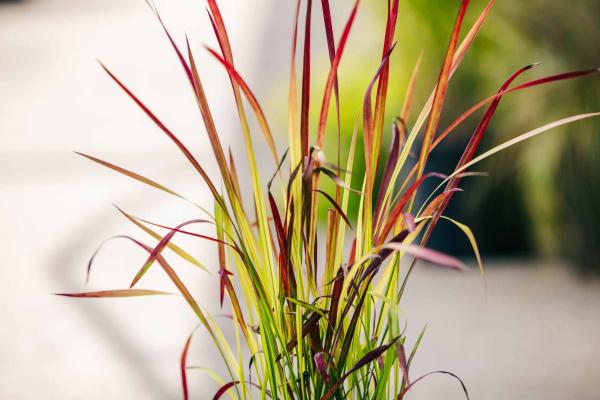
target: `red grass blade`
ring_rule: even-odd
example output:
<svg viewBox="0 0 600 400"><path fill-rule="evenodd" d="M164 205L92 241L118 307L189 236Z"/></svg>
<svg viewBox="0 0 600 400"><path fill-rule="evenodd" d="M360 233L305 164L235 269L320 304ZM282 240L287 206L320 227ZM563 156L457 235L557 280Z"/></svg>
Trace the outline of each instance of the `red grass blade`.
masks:
<svg viewBox="0 0 600 400"><path fill-rule="evenodd" d="M568 72L549 76L539 79L529 81L484 99L470 108L449 125L436 139L433 143L430 149L430 153L434 149L451 133L463 122L470 116L487 104L508 94L525 89L530 88L549 83L578 78L600 73L600 69L588 69ZM408 174L405 180L405 184L415 175L417 168L416 164Z"/></svg>
<svg viewBox="0 0 600 400"><path fill-rule="evenodd" d="M437 196L431 201L429 203L425 209L421 214L420 212L420 217L427 217L432 216L448 196L450 196L455 192L460 192L463 190L459 188L455 188L450 190L443 192Z"/></svg>
<svg viewBox="0 0 600 400"><path fill-rule="evenodd" d="M292 241L288 239L286 242L286 249L288 272L288 279L291 285L291 291L292 295L297 292L297 287L296 276L294 270L291 265L290 257L291 251ZM286 211L287 214L289 211L288 217L285 228L286 230L286 238L291 238L293 234L295 226L294 223L295 219L294 218L295 214L294 203L290 203L289 207Z"/></svg>
<svg viewBox="0 0 600 400"><path fill-rule="evenodd" d="M330 195L323 191L319 189L314 189L313 192L317 192L324 196L335 209L336 211L342 218L348 226L352 229L352 225L349 220L348 218L340 206Z"/></svg>
<svg viewBox="0 0 600 400"><path fill-rule="evenodd" d="M465 264L459 260L446 254L437 251L432 249L420 246L408 244L394 243L383 245L384 248L400 251L415 257L415 258L435 264L457 270L464 271L468 270Z"/></svg>
<svg viewBox="0 0 600 400"><path fill-rule="evenodd" d="M181 228L188 225L196 223L204 223L211 222L206 220L200 219L194 219L196 220L187 221L179 225L168 233L163 238L151 252L148 258L142 267L138 272L132 281L129 287L133 287L142 277L161 253L162 251L171 240L177 231ZM205 239L213 241L218 242L218 240L204 235L200 235Z"/></svg>
<svg viewBox="0 0 600 400"><path fill-rule="evenodd" d="M379 191L377 198L373 222L373 227L375 227L376 223L380 218L381 211L384 195L389 187L392 175L397 163L403 140L401 136L401 131L400 127L397 123L393 123L393 140L390 149L390 153L387 160Z"/></svg>
<svg viewBox="0 0 600 400"><path fill-rule="evenodd" d="M273 137L266 118L262 109L258 101L253 93L242 77L240 75L235 69L233 65L225 59L214 50L208 47L206 47L209 53L215 57L227 70L232 79L233 79L240 88L246 97L254 112L260 125L267 144L276 163L278 163L279 159Z"/></svg>
<svg viewBox="0 0 600 400"><path fill-rule="evenodd" d="M300 138L300 135L298 130L297 99L297 80L296 65L299 17L301 4L301 0L296 0L295 13L294 12L290 62L290 70L288 100L288 114L289 140L291 146L297 147L296 142L296 138ZM292 159L298 158L297 162L302 159L303 152L302 141L301 138L299 146Z"/></svg>
<svg viewBox="0 0 600 400"><path fill-rule="evenodd" d="M203 325L213 337L215 336L204 314L187 288L172 268L166 261L162 255L158 255L156 259L165 272L178 289L181 294L192 309ZM129 236L118 236L129 240L149 253L152 253L152 248L141 242ZM138 290L140 289L127 289L130 291Z"/></svg>
<svg viewBox="0 0 600 400"><path fill-rule="evenodd" d="M419 178L416 182L413 183L396 204L389 215L385 224L377 236L377 239L373 242L378 245L382 243L391 231L404 210L404 208L410 199L423 182L425 180L430 177L436 177L444 179L445 175L437 173L428 173Z"/></svg>
<svg viewBox="0 0 600 400"><path fill-rule="evenodd" d="M408 371L408 366L404 347L402 343L398 342L396 344L396 350L398 362L403 376L403 380L405 385L409 385L410 384Z"/></svg>
<svg viewBox="0 0 600 400"><path fill-rule="evenodd" d="M336 51L335 48L335 40L333 34L333 30L331 14L330 9L329 0L321 0L322 12L324 20L324 24L327 42L329 58L331 64L335 58ZM337 88L337 76L334 83L334 88ZM337 92L337 89L334 90Z"/></svg>
<svg viewBox="0 0 600 400"><path fill-rule="evenodd" d="M221 283L227 290L235 316L236 321L238 322L246 339L249 340L249 335L248 326L246 322L237 296L232 282L229 276L234 275L230 272L223 268L220 272L222 278ZM223 297L221 297L221 307L223 302Z"/></svg>
<svg viewBox="0 0 600 400"><path fill-rule="evenodd" d="M351 293L342 314L342 322L354 304L354 299L359 295L358 301L354 307L354 312L350 321L347 327L343 324L338 327L333 353L343 332L344 337L338 360L338 365L344 366L352 343L363 305L367 295L369 286L373 279L377 270L386 257L390 255L392 251L389 249L382 249L379 255L374 255L374 259L362 276L357 284L352 283L354 289ZM407 236L406 230L398 234L392 241L402 242ZM359 286L363 284L363 289L361 292Z"/></svg>
<svg viewBox="0 0 600 400"><path fill-rule="evenodd" d="M250 145L249 133L247 128L248 124L247 118L243 103L241 98L239 80L232 73L235 69L231 47L227 32L226 27L218 6L216 0L208 0L209 12L209 16L213 30L217 39L224 59L227 65L226 67L232 87L240 121L245 131L244 136L247 145ZM266 120L261 121L260 113L254 107L258 105L258 101L253 107L262 129L267 137L267 141L276 164L278 159L274 143L270 134L266 134L268 130L268 125L266 125Z"/></svg>
<svg viewBox="0 0 600 400"><path fill-rule="evenodd" d="M408 122L408 120L413 101L416 85L422 59L422 53L418 59L412 71L405 98L400 117L403 122L404 128Z"/></svg>
<svg viewBox="0 0 600 400"><path fill-rule="evenodd" d="M279 268L284 291L286 297L289 297L291 292L289 274L290 270L288 267L287 241L285 230L279 211L271 192L268 192L268 198L272 214L279 246L280 258L280 263Z"/></svg>
<svg viewBox="0 0 600 400"><path fill-rule="evenodd" d="M378 254L374 255L373 261L369 265L362 275L360 279L359 284L361 283L371 275L375 275L379 268L388 257L393 253L392 249L383 247ZM400 243L404 241L409 234L409 230L405 229L400 232L388 241L388 244L396 243Z"/></svg>
<svg viewBox="0 0 600 400"><path fill-rule="evenodd" d="M231 272L222 267L219 271L220 281L220 302L221 308L223 305L225 288L227 283L227 280L229 280L229 275L233 275Z"/></svg>
<svg viewBox="0 0 600 400"><path fill-rule="evenodd" d="M189 66L182 53L170 34L163 21L155 5L147 0L147 3L153 13L159 22L170 43L178 58L183 69L187 76L189 81L193 89L193 81L191 71Z"/></svg>
<svg viewBox="0 0 600 400"><path fill-rule="evenodd" d="M240 381L234 381L227 383L219 388L219 389L215 394L213 397L213 400L217 400L221 398L223 394L224 394L231 388L241 383Z"/></svg>
<svg viewBox="0 0 600 400"><path fill-rule="evenodd" d="M328 323L324 347L327 349L331 348L331 344L333 339L333 329L337 324L337 314L339 306L339 302L341 294L343 287L344 269L341 265L337 271L336 277L333 288L331 292L331 299L328 314Z"/></svg>
<svg viewBox="0 0 600 400"><path fill-rule="evenodd" d="M485 8L479 16L465 37L456 51L452 64L451 75L453 74L461 63L468 50L478 35L490 11L496 0L490 0Z"/></svg>
<svg viewBox="0 0 600 400"><path fill-rule="evenodd" d="M301 102L300 125L301 145L302 151L304 156L308 156L309 146L309 133L308 129L310 105L310 57L311 33L312 0L307 0L305 25L304 36L303 65Z"/></svg>
<svg viewBox="0 0 600 400"><path fill-rule="evenodd" d="M248 340L249 334L245 320L235 290L230 278L234 274L226 269L225 244L221 239L223 238L223 231L217 230L217 236L219 241L218 246L219 269L220 297L220 305L223 306L224 294L226 288L236 317L236 320L239 324L246 339Z"/></svg>
<svg viewBox="0 0 600 400"><path fill-rule="evenodd" d="M241 384L241 382L239 381L234 381L227 383L220 387L213 397L213 400L217 400L221 398L227 391L237 385ZM250 385L260 390L262 390L260 386L252 382L248 381L244 382ZM270 391L266 390L266 392L267 396L271 397Z"/></svg>
<svg viewBox="0 0 600 400"><path fill-rule="evenodd" d="M116 205L113 206L128 220L142 230L151 236L159 241L162 239L162 236L153 231L140 221L133 216L127 213ZM167 245L171 250L177 254L182 258L192 264L205 271L205 272L209 272L206 268L195 259L191 255L181 248L172 243L168 243Z"/></svg>
<svg viewBox="0 0 600 400"><path fill-rule="evenodd" d="M150 179L136 173L113 164L89 155L75 151L75 153L97 163L113 170L131 178L147 185L151 186L155 188L182 199L187 200L182 196L170 189Z"/></svg>
<svg viewBox="0 0 600 400"><path fill-rule="evenodd" d="M314 358L315 365L319 373L322 377L324 381L327 386L330 382L330 378L329 374L327 370L327 365L324 358L324 354L323 352L319 352L314 355L313 360Z"/></svg>
<svg viewBox="0 0 600 400"><path fill-rule="evenodd" d="M109 298L132 297L148 296L159 295L174 295L171 293L160 291L144 289L117 289L115 290L109 290L97 291L78 293L56 293L55 295L67 297L84 298Z"/></svg>
<svg viewBox="0 0 600 400"><path fill-rule="evenodd" d="M439 77L434 96L430 115L425 130L422 147L418 163L417 172L417 177L421 178L434 136L438 126L447 90L456 49L462 24L469 4L469 0L462 0L461 3L446 54Z"/></svg>
<svg viewBox="0 0 600 400"><path fill-rule="evenodd" d="M305 321L302 326L301 335L301 339L308 335L317 324L322 317L321 313L317 313L313 312ZM287 352L291 352L298 344L298 339L296 335L287 343L286 348ZM282 355L281 352L276 358L277 363L281 359Z"/></svg>
<svg viewBox="0 0 600 400"><path fill-rule="evenodd" d="M223 149L215 123L205 93L196 65L189 43L187 41L187 49L191 67L192 83L198 107L202 116L205 128L221 173L226 185L233 185L232 179L229 173L225 156Z"/></svg>
<svg viewBox="0 0 600 400"><path fill-rule="evenodd" d="M502 95L494 99L486 111L482 119L472 135L457 165L456 169L460 168L472 159L481 141L502 98ZM431 222L428 226L423 238L423 243L427 242L433 230L437 224L443 212L447 206L452 196L450 194L435 213ZM524 72L532 68L538 64L531 64L521 68L511 75L504 83L498 92L499 93L505 92L512 82ZM453 177L448 183L446 187L446 191L456 188L462 177Z"/></svg>
<svg viewBox="0 0 600 400"><path fill-rule="evenodd" d="M347 190L356 194L362 194L362 192L347 186L343 180L337 175L332 171L324 167L319 167L314 170L315 173L323 173L331 179L338 187L343 188Z"/></svg>
<svg viewBox="0 0 600 400"><path fill-rule="evenodd" d="M332 66L335 58L336 50L335 40L333 34L333 27L330 9L329 0L321 0L323 19L324 17L324 24L330 62L330 67ZM338 146L338 170L339 168L341 153L341 122L340 111L339 88L337 73L334 79L334 92L337 122ZM338 189L335 194L339 193Z"/></svg>
<svg viewBox="0 0 600 400"><path fill-rule="evenodd" d="M195 158L187 148L152 112L127 88L104 64L100 63L101 66L105 71L121 88L164 133L173 141L188 160L202 177L208 186L216 201L222 205L222 201L216 188L204 170Z"/></svg>
<svg viewBox="0 0 600 400"><path fill-rule="evenodd" d="M449 375L453 377L458 380L465 394L467 400L469 400L469 396L468 391L463 381L456 375L450 372L446 371L433 371L422 376L418 378L410 384L397 395L397 400L402 400L407 392L417 383L423 379L431 375L436 374L444 374Z"/></svg>
<svg viewBox="0 0 600 400"><path fill-rule="evenodd" d="M208 0L208 4L210 12L210 17L212 25L226 60L233 64L233 58L230 44L226 28L221 14L218 6L216 0Z"/></svg>
<svg viewBox="0 0 600 400"><path fill-rule="evenodd" d="M392 45L384 55L383 59L375 75L372 79L366 91L363 101L363 135L365 150L365 172L367 183L367 190L366 196L370 196L375 177L374 176L374 144L375 124L376 122L373 118L371 107L371 93L375 83L377 80L382 78L382 74L389 64L389 58L396 45ZM377 114L376 112L375 118L377 118Z"/></svg>
<svg viewBox="0 0 600 400"><path fill-rule="evenodd" d="M550 76L536 80L532 81L516 86L508 91L509 92L519 90L525 88L547 83L559 81L581 77L593 74L597 74L600 73L600 68L595 68L597 69L592 69L572 71L555 75Z"/></svg>
<svg viewBox="0 0 600 400"><path fill-rule="evenodd" d="M341 377L338 380L321 398L321 400L329 400L334 395L345 380L349 376L354 372L367 365L374 361L388 350L392 346L394 345L399 338L396 338L389 343L385 345L380 346L375 349L370 351L366 354L347 372Z"/></svg>
<svg viewBox="0 0 600 400"><path fill-rule="evenodd" d="M407 212L403 212L403 218L407 228L409 232L414 232L416 229L416 225L415 220L413 215Z"/></svg>
<svg viewBox="0 0 600 400"><path fill-rule="evenodd" d="M187 357L194 331L188 337L185 343L180 359L180 370L182 382L183 399L188 400L189 398L187 379L186 368L187 361Z"/></svg>
<svg viewBox="0 0 600 400"><path fill-rule="evenodd" d="M435 141L431 149L437 147L442 140L467 118L487 104L507 94L549 83L578 78L600 73L600 69L589 69L585 70L572 71L549 76L539 79L529 81L489 97L481 101L473 106L459 117L442 132Z"/></svg>
<svg viewBox="0 0 600 400"><path fill-rule="evenodd" d="M556 81L576 78L599 72L596 70L589 70L575 71L551 76L528 82L508 90L508 86L521 74L539 64L531 64L516 71L503 85L497 94L492 97L491 103L472 136L462 156L457 165L457 169L468 163L472 159L479 144L488 127L500 101L504 94L517 90ZM447 206L452 196L453 195L449 195L440 206L433 215L433 218L426 231L423 238L423 243L426 243L444 210ZM461 176L456 176L447 183L446 191L450 191L458 186Z"/></svg>
<svg viewBox="0 0 600 400"><path fill-rule="evenodd" d="M143 248L143 244L137 240L129 236L125 235L117 235L108 238L103 241L96 249L90 258L87 265L86 274L86 283L88 282L91 274L91 270L94 263L96 257L105 244L110 241L116 239L126 239L131 241L137 244Z"/></svg>
<svg viewBox="0 0 600 400"><path fill-rule="evenodd" d="M199 238L208 240L213 242L220 243L231 248L231 249L235 251L241 256L243 256L243 254L239 248L234 244L229 243L216 238L196 233L160 224L155 223L141 218L136 218L137 220L153 226L158 227L191 236ZM208 223L213 223L209 221L205 221Z"/></svg>
<svg viewBox="0 0 600 400"><path fill-rule="evenodd" d="M350 31L355 19L357 10L360 0L356 0L350 15L342 33L339 43L327 80L325 88L318 126L316 144L318 148L323 148L323 144L329 108L333 86L337 76L337 71Z"/></svg>
<svg viewBox="0 0 600 400"><path fill-rule="evenodd" d="M381 138L383 131L383 126L389 79L389 62L386 62L380 77L376 94L375 111L374 113L376 141L378 147L381 142ZM393 42L397 20L399 0L393 0L390 9L390 3L388 0L388 14L384 39L384 43L382 51L382 62L386 58L388 53L393 46ZM378 152L375 159L375 165L377 165L379 161L379 157L380 153Z"/></svg>

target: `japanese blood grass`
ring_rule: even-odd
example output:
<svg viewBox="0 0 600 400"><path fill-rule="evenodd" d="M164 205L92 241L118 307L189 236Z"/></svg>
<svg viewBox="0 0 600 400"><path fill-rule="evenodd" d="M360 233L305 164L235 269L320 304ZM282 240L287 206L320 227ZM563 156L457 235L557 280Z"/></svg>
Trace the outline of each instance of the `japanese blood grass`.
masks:
<svg viewBox="0 0 600 400"><path fill-rule="evenodd" d="M390 66L398 15L398 0L389 1L380 64L365 92L361 118L357 116L346 165L340 165L340 131L340 113L338 69L361 2L356 0L336 42L329 0L320 1L330 68L321 98L310 98L312 0L296 1L293 29L289 91L288 150L277 150L267 118L249 86L236 69L225 24L216 1L208 0L208 12L220 50L206 49L227 72L238 111L251 179L253 212L245 210L233 155L224 151L189 43L185 51L180 48L167 30L155 7L149 3L173 48L194 93L220 173L220 183L212 180L190 150L108 67L101 65L112 79L181 151L213 195L214 211L201 210L204 216L170 227L143 220L118 209L130 221L159 242L154 247L123 235L149 254L128 288L66 295L76 297L120 297L168 294L136 287L156 262L165 272L209 334L228 372L226 377L204 368L221 385L213 399L228 395L233 398L322 399L399 399L425 376L411 378L410 367L425 330L416 340L407 357L405 348L406 338L397 308L415 262L419 259L451 269L466 270L463 262L425 246L440 217L452 223L469 239L483 277L481 261L473 233L467 226L442 215L464 176L475 175L470 168L485 158L553 128L600 115L594 112L564 118L523 134L476 157L476 151L503 96L543 84L595 74L598 70L585 70L552 75L513 86L512 82L536 64L520 68L501 85L500 91L473 106L443 130L439 126L450 81L479 32L495 1L490 1L460 41L469 0L461 0L437 82L432 83L432 92L412 127L408 124L420 59L415 65L400 114L392 121L385 121ZM230 344L211 314L201 307L162 253L166 249L206 272L206 266L170 241L176 234L193 236L213 243L219 256L219 271L211 277L220 281L220 306L232 310L232 322L240 340ZM426 171L429 154L449 135L457 130L465 119L487 106L455 169L447 175ZM263 187L257 167L249 114L253 115L277 167L273 179ZM188 202L193 201L148 178L93 156L84 157L147 185ZM337 161L325 160L323 149L331 107L335 110L338 138ZM417 209L415 200L424 180L442 178L442 182ZM355 158L364 156L366 168L360 188L350 188ZM190 334L181 356L183 398L188 398L188 376L187 355L192 338ZM297 73L299 15L305 15L302 51L302 75L300 85ZM330 207L324 231L317 228L317 208L320 201L326 201ZM214 224L214 237L189 232L191 224ZM359 197L359 214L354 222L347 217L350 196ZM311 105L320 111L314 139L310 135L309 110ZM380 153L383 134L392 134L392 145L387 158ZM336 184L336 191L328 194L320 184L327 179ZM354 154L356 140L364 140L365 154ZM383 171L379 192L374 193L377 168ZM318 258L317 243L325 243L325 259ZM408 271L400 270L403 257L413 261ZM167 229L166 235L158 234L154 229ZM250 359L244 357L246 348L250 350ZM467 388L460 382L466 398ZM447 371L433 371L453 376ZM416 164L410 161L415 152Z"/></svg>

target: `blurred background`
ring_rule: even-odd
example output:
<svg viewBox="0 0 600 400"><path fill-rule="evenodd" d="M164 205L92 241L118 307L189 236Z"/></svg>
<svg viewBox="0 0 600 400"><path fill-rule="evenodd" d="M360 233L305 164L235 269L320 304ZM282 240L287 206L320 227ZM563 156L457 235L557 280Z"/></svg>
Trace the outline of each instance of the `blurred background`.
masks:
<svg viewBox="0 0 600 400"><path fill-rule="evenodd" d="M97 259L90 284L84 284L87 261L99 243L113 234L144 236L117 213L111 202L138 216L171 225L194 216L192 208L112 173L73 154L73 150L89 153L160 181L208 206L210 196L178 152L101 71L94 59L103 60L189 145L208 170L215 170L209 145L188 84L155 19L142 0L18 0L0 2L0 232L2 254L0 304L0 399L180 398L179 353L196 320L179 298L84 301L54 297L52 293L124 287L145 256L125 242L110 243ZM416 269L402 305L408 322L409 346L426 322L429 327L411 373L413 377L434 369L451 370L463 378L474 399L597 399L600 392L600 225L600 123L592 120L560 129L493 158L478 168L491 174L465 181L465 193L456 196L447 214L473 228L486 262L489 287L486 301L478 274L452 274L423 265ZM576 69L600 67L600 3L596 0L499 0L452 82L442 123L444 127L472 104L496 92L503 80L522 65L542 61L525 79ZM286 138L287 81L294 2L269 0L221 0L220 4L229 29L237 66L264 105L283 151ZM423 62L414 105L418 110L432 90L456 11L458 1L401 0L398 45L392 59L388 121L398 114L413 65L422 51ZM575 113L599 111L600 81L595 77L553 84L505 97L481 147L485 149L538 126ZM203 43L216 47L202 0L155 1L178 43L188 33L222 137L243 167L244 155L226 75L202 50ZM378 65L387 1L371 1L363 3L340 70L343 140L346 147L365 90ZM431 170L450 172L478 119L470 119L435 152ZM205 307L219 314L217 279L181 264L178 270ZM313 13L314 99L319 99L329 64L321 25L320 6ZM414 389L409 399L461 399L460 388L444 377L434 377ZM468 242L450 228L440 224L432 245L470 260ZM200 330L190 350L190 365L215 366L213 347ZM210 398L216 386L203 372L189 371L192 398ZM179 238L177 243L215 268L216 251L205 244ZM336 33L349 12L349 1L331 0ZM149 273L144 287L173 290L158 269ZM473 0L466 23L468 27L486 4L484 0ZM265 154L263 178L271 170Z"/></svg>

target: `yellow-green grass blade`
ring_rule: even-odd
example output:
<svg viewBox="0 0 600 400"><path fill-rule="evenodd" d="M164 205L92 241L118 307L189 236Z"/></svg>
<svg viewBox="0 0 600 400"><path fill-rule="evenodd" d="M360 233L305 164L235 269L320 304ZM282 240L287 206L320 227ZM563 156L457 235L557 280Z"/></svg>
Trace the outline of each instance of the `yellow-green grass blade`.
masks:
<svg viewBox="0 0 600 400"><path fill-rule="evenodd" d="M113 290L107 290L95 291L76 293L56 293L56 295L61 296L67 297L88 298L109 298L132 297L148 296L165 295L172 295L172 293L161 291L145 289L115 289Z"/></svg>
<svg viewBox="0 0 600 400"><path fill-rule="evenodd" d="M472 231L468 226L457 221L451 218L446 216L442 216L442 218L448 220L461 230L468 239L471 246L476 259L482 280L484 284L484 289L487 294L487 282L482 260L475 236Z"/></svg>
<svg viewBox="0 0 600 400"><path fill-rule="evenodd" d="M127 213L117 206L115 206L119 212L135 225L158 241L161 241L164 237L149 228L137 218ZM170 241L168 244L167 242L167 247L183 259L196 266L206 272L212 273L198 261L188 253Z"/></svg>

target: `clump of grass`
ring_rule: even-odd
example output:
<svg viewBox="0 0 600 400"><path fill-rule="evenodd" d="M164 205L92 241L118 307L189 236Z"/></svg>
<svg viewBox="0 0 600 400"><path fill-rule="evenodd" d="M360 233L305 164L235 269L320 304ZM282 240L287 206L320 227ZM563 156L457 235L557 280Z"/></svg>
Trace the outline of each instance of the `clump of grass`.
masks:
<svg viewBox="0 0 600 400"><path fill-rule="evenodd" d="M293 26L288 113L289 148L283 152L277 148L265 114L249 86L236 69L225 24L215 0L208 0L208 12L220 50L206 49L227 71L237 108L251 179L253 210L245 209L233 155L224 151L189 43L183 51L172 38L155 8L151 6L179 60L195 96L220 173L219 181L212 180L189 148L106 66L101 65L111 78L168 137L178 147L211 192L215 210L200 209L201 217L170 227L137 218L119 209L123 216L158 241L153 247L131 237L122 236L149 254L127 289L71 294L76 297L117 297L159 295L165 293L137 287L152 266L161 267L210 335L229 375L217 378L221 385L213 399L227 394L234 398L327 399L400 399L423 377L410 376L410 367L423 334L406 350L406 338L398 309L406 284L418 259L454 270L468 269L460 260L425 247L440 217L449 220L470 240L482 274L483 270L474 235L468 227L442 214L465 176L476 175L471 168L485 158L558 126L600 115L594 112L564 118L523 134L477 156L476 152L501 99L507 94L548 83L594 74L598 70L584 70L552 75L513 86L513 81L537 64L525 66L506 79L497 93L479 102L442 130L440 122L448 85L483 24L495 0L490 1L460 41L469 0L461 0L437 82L413 125L408 126L418 68L417 61L400 114L392 121L385 120L390 64L398 15L398 0L388 1L388 13L379 66L365 92L345 165L338 160L326 160L323 148L330 118L337 121L337 134L351 127L340 126L340 111L338 71L361 1L355 1L338 40L334 39L329 0L321 1L331 66L321 98L310 99L310 54L312 1L297 1ZM220 307L231 309L237 340L234 346L228 342L213 316L200 306L163 254L167 250L203 270L204 265L171 241L175 234L189 235L213 242L219 258ZM429 154L466 119L485 107L482 118L473 132L455 169L447 175L426 170ZM265 187L261 184L249 118L255 118L277 169ZM149 178L86 154L88 159L185 201L192 201ZM366 167L361 187L350 188L355 158L364 157ZM440 180L436 189L420 205L415 198L424 180ZM302 76L298 79L297 68L301 7L306 7L302 48ZM181 373L184 399L188 397L186 366L191 335L181 355ZM187 229L192 224L214 224L215 236L195 234ZM324 229L317 227L318 202L326 202L330 207ZM358 217L352 221L346 216L351 195L359 199ZM316 104L319 117L316 127L309 126L309 108ZM382 154L382 140L384 133L393 137L389 155ZM321 183L328 180L337 185L334 192L323 191ZM364 154L354 154L356 140L364 140ZM376 171L382 170L380 189L374 193ZM400 265L404 257L412 263L405 271ZM251 358L243 357L247 348ZM166 228L165 235L156 232Z"/></svg>

